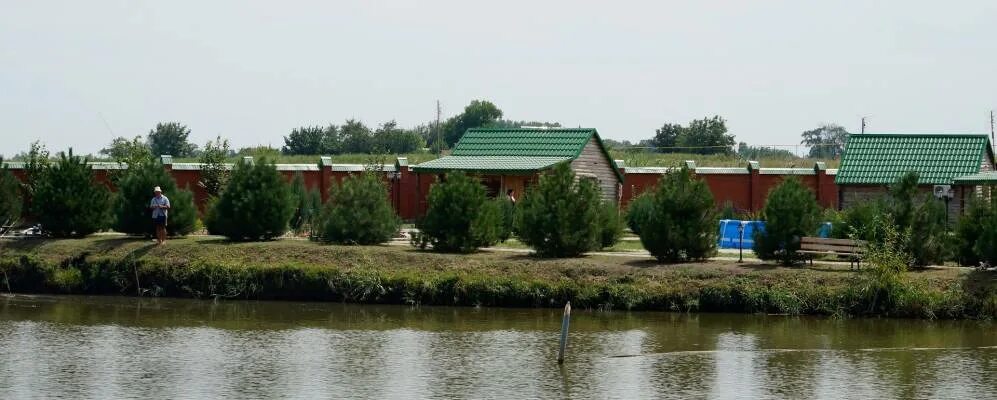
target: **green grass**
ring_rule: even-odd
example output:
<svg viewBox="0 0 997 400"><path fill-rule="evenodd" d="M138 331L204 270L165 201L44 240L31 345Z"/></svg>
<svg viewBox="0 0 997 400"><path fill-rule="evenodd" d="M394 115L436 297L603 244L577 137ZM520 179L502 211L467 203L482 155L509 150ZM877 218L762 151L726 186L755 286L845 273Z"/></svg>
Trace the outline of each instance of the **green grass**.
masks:
<svg viewBox="0 0 997 400"><path fill-rule="evenodd" d="M747 167L747 160L736 155L707 155L680 153L654 153L612 150L609 154L615 159L625 160L627 166L644 167L675 167L683 165L685 161L690 160L695 161L697 166L702 167ZM841 160L817 159L790 157L770 157L757 159L761 167L785 168L787 167L812 168L817 161L825 162L828 168L837 168Z"/></svg>
<svg viewBox="0 0 997 400"><path fill-rule="evenodd" d="M903 285L885 308L880 288L872 284L867 275L844 267L789 268L761 263L740 264L721 261L659 265L648 258L597 256L568 259L537 259L522 253L486 251L468 255L437 254L400 246L332 246L297 240L251 243L233 243L210 237L177 239L158 247L145 240L103 236L72 240L26 240L4 243L0 253L0 290L27 293L68 293L251 299L294 299L372 303L531 307L559 307L568 301L580 308L846 315L876 315L931 318L991 318L997 315L997 287L991 274L951 268L930 269L904 274Z"/></svg>

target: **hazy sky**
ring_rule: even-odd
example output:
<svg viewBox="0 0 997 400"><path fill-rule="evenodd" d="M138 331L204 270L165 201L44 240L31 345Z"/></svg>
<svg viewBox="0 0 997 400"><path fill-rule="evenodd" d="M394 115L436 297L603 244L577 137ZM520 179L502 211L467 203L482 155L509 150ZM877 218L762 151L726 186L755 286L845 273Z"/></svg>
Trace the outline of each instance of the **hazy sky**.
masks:
<svg viewBox="0 0 997 400"><path fill-rule="evenodd" d="M757 144L796 144L802 131L824 123L838 123L855 132L865 114L872 132L989 132L989 110L997 108L997 2L879 1L596 1L466 1L439 2L315 1L0 1L0 154L12 155L39 139L55 151L71 146L82 152L96 152L114 136L144 135L157 121L176 120L189 124L198 145L220 133L238 147L259 144L282 145L282 136L297 126L360 119L372 126L393 118L405 127L434 119L436 99L442 101L445 117L457 112L472 99L487 99L497 104L509 119L558 121L568 126L596 127L604 137L634 140L651 136L663 122L680 122L715 114L724 116L737 140Z"/></svg>

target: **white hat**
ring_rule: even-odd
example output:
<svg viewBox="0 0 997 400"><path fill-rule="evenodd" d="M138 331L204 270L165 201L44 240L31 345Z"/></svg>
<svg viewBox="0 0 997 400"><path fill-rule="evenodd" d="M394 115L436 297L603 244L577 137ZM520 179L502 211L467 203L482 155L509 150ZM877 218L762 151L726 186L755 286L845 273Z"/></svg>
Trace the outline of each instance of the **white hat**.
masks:
<svg viewBox="0 0 997 400"><path fill-rule="evenodd" d="M154 192L162 192L161 188L159 186L155 186L157 187L154 187Z"/></svg>

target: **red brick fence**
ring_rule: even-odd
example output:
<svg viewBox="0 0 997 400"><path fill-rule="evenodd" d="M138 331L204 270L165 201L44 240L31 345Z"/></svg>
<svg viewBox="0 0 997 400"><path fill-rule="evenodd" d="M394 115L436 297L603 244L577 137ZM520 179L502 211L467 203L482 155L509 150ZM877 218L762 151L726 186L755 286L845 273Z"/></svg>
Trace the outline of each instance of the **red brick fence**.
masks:
<svg viewBox="0 0 997 400"><path fill-rule="evenodd" d="M833 180L837 170L824 168L823 163L818 163L812 168L759 168L757 162L749 162L745 167L696 167L694 163L686 162L694 170L696 176L707 182L719 207L729 202L739 211L759 211L763 206L768 192L788 176L796 176L813 191L820 205L824 207L838 207L838 189ZM413 219L425 208L424 200L435 177L431 175L420 175L410 170L407 158L397 158L394 163L381 166L384 179L389 188L391 202L398 215L407 220ZM277 169L289 181L298 173L302 174L306 187L318 189L322 195L322 200L326 202L329 187L350 175L362 172L366 166L359 164L333 164L330 157L321 157L316 164L277 164ZM622 168L625 177L621 194L621 204L625 206L631 199L655 186L661 175L667 172L667 168ZM207 195L198 184L200 176L200 163L173 163L171 156L162 156L163 166L177 182L178 187L192 190L197 204L204 205ZM114 190L110 177L116 171L120 171L124 166L111 162L92 162L95 179ZM23 163L7 161L7 165L17 178L24 180Z"/></svg>

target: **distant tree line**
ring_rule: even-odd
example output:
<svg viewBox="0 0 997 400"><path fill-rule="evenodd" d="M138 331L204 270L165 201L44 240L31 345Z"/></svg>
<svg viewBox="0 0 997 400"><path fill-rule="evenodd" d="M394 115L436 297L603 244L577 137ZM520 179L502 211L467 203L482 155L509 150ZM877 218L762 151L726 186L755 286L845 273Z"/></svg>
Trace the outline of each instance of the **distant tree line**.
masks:
<svg viewBox="0 0 997 400"><path fill-rule="evenodd" d="M275 158L279 155L393 154L415 153L427 149L437 154L456 145L463 133L472 128L518 128L527 126L548 127L562 127L559 122L515 120L503 119L504 112L488 100L473 100L459 113L439 122L431 121L408 128L402 127L393 119L372 128L355 119L348 119L341 124L309 125L294 128L284 137L282 147L257 146L234 149L229 148L226 140L222 157L247 156ZM667 122L656 128L652 137L638 141L604 139L604 143L611 149L661 153L714 154L738 155L744 158L790 158L798 156L788 151L767 147L754 147L742 142L736 144L734 135L728 133L725 119L718 115L691 120L685 125ZM117 161L128 162L149 154L200 158L207 149L190 142L191 129L179 121L160 122L144 136L114 138L108 146L100 150L100 154ZM836 159L842 156L849 132L839 125L825 124L801 134L801 144L809 147L809 158ZM23 159L27 154L19 154L13 159Z"/></svg>

